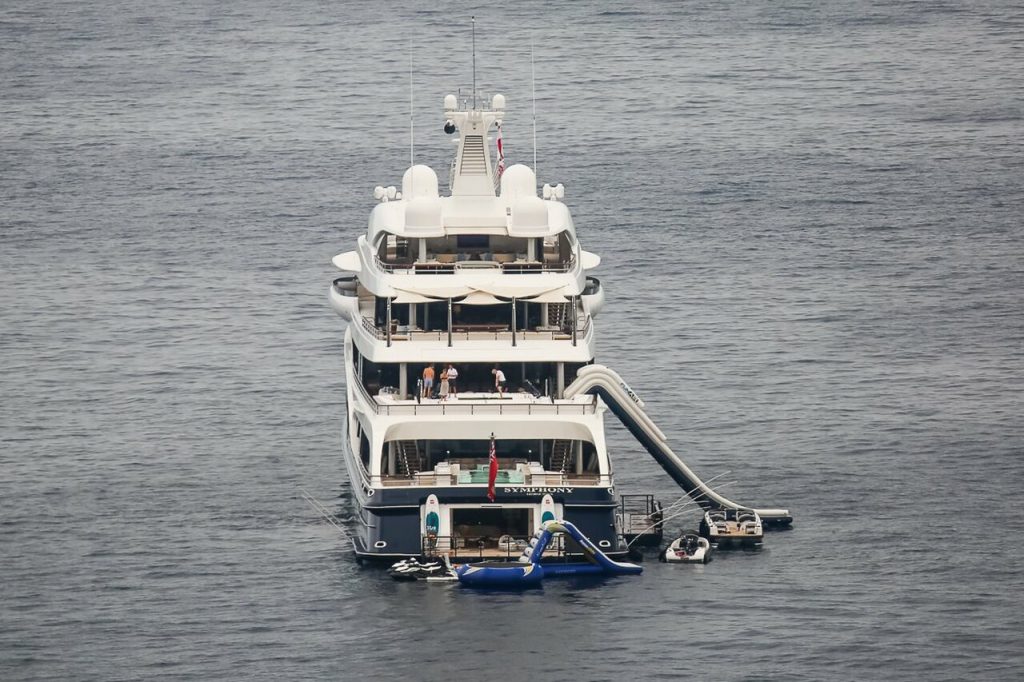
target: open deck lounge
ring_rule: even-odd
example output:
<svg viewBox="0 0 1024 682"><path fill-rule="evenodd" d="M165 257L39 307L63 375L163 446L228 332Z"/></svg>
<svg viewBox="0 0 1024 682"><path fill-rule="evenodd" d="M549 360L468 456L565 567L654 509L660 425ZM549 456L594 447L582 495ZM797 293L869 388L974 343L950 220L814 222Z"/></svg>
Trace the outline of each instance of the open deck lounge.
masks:
<svg viewBox="0 0 1024 682"><path fill-rule="evenodd" d="M385 475L381 477L382 484L388 487L433 486L474 486L483 487L487 485L488 465L485 459L482 464L477 460L457 460L440 462L430 471L416 471L406 474ZM501 462L496 481L497 485L552 486L573 485L599 485L602 478L594 472L579 473L547 470L538 462Z"/></svg>
<svg viewBox="0 0 1024 682"><path fill-rule="evenodd" d="M486 487L488 483L491 438L446 436L430 438L387 440L377 454L380 468L374 467L374 482L385 487L419 486L440 487ZM587 440L560 435L556 437L502 438L495 445L495 454L498 464L496 485L508 486L610 485L602 471L602 460L595 445ZM370 469L370 448L365 434L361 434L360 453L366 467Z"/></svg>

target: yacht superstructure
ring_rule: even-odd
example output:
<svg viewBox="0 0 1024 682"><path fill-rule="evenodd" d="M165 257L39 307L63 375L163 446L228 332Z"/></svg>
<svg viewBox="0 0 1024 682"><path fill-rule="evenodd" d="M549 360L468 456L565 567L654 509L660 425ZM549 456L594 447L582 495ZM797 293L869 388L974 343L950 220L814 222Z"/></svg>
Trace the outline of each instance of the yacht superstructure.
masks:
<svg viewBox="0 0 1024 682"><path fill-rule="evenodd" d="M539 195L534 170L518 163L505 169L490 149L499 140L506 98L460 100L449 94L444 101L445 132L460 134L446 197L440 194L437 174L425 165L413 165L404 174L400 188L376 186L367 233L359 237L356 248L332 259L345 274L334 280L329 294L332 307L348 322L344 342L346 384L345 459L358 513L353 541L357 557L386 559L443 553L514 559L545 520L565 520L610 556L625 554L622 529L636 534L631 513L618 513L612 464L605 440L603 417L609 408L674 480L701 506L728 509L747 508L721 496L701 481L668 445L666 436L646 415L643 402L614 371L595 363L595 322L605 297L599 280L588 274L601 260L580 245L561 185L544 185ZM767 525L788 525L793 519L785 509L756 509ZM648 509L640 520L648 525L661 518Z"/></svg>
<svg viewBox="0 0 1024 682"><path fill-rule="evenodd" d="M425 165L413 165L403 176L401 189L377 187L367 233L359 237L356 249L336 256L333 263L347 274L335 280L329 293L333 308L349 322L345 335L347 426L345 458L358 509L355 550L360 558L421 555L427 543L436 549L469 547L518 555L518 543L534 534L547 503L557 518L571 521L606 552L621 550L615 523L614 481L604 436L602 403L593 394L566 395L579 369L594 360L594 320L604 300L599 280L586 274L600 263L599 257L582 249L560 185L544 187L540 196L533 170L523 164L501 169L491 151L504 116L505 98L497 94L479 109L449 94L444 101L445 130L459 133L458 151L452 165L449 196L440 195L437 174ZM498 464L492 500L487 496L491 444ZM444 397L437 392L449 364L458 372ZM424 370L431 365L435 390L424 391ZM503 392L497 390L498 370L507 378Z"/></svg>

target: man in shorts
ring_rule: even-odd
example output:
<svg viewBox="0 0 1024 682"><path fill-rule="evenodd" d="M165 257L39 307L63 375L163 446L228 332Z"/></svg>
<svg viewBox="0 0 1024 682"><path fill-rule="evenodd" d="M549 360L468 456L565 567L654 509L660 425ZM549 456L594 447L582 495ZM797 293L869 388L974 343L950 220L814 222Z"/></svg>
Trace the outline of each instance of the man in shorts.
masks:
<svg viewBox="0 0 1024 682"><path fill-rule="evenodd" d="M424 369L422 375L423 392L421 397L426 398L431 397L434 382L435 372L434 368L432 364L428 364Z"/></svg>
<svg viewBox="0 0 1024 682"><path fill-rule="evenodd" d="M499 396L503 396L506 385L506 377L502 370L497 366L491 371L495 378L495 386Z"/></svg>

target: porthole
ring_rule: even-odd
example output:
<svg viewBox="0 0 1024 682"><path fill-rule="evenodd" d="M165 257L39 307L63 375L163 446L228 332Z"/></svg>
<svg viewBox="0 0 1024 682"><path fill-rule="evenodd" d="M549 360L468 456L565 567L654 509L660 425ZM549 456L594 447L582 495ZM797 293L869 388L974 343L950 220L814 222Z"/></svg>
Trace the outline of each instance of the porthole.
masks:
<svg viewBox="0 0 1024 682"><path fill-rule="evenodd" d="M600 547L605 548L609 548L612 546L611 545L610 541L606 540L602 540L598 543Z"/></svg>
<svg viewBox="0 0 1024 682"><path fill-rule="evenodd" d="M378 549L382 549L386 547L388 542L381 540L374 542L374 547Z"/></svg>

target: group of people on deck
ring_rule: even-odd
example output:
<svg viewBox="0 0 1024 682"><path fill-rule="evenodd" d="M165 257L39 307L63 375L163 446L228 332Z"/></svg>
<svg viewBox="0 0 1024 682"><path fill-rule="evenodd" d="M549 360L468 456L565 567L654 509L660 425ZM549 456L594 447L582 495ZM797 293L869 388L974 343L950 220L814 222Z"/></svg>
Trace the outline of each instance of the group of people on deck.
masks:
<svg viewBox="0 0 1024 682"><path fill-rule="evenodd" d="M457 396L457 380L459 375L458 370L449 362L442 370L439 379L439 390L435 393L434 389L436 372L433 364L427 364L422 373L420 398L426 398L437 397L443 400L453 396ZM497 364L491 371L494 377L495 389L500 397L504 395L507 383L506 376Z"/></svg>
<svg viewBox="0 0 1024 682"><path fill-rule="evenodd" d="M436 373L433 364L429 364L423 369L421 384L421 398L439 397L442 399L448 399L449 395L453 396L457 395L457 388L458 370L450 363L441 371L439 391L436 395L434 391L435 377Z"/></svg>

